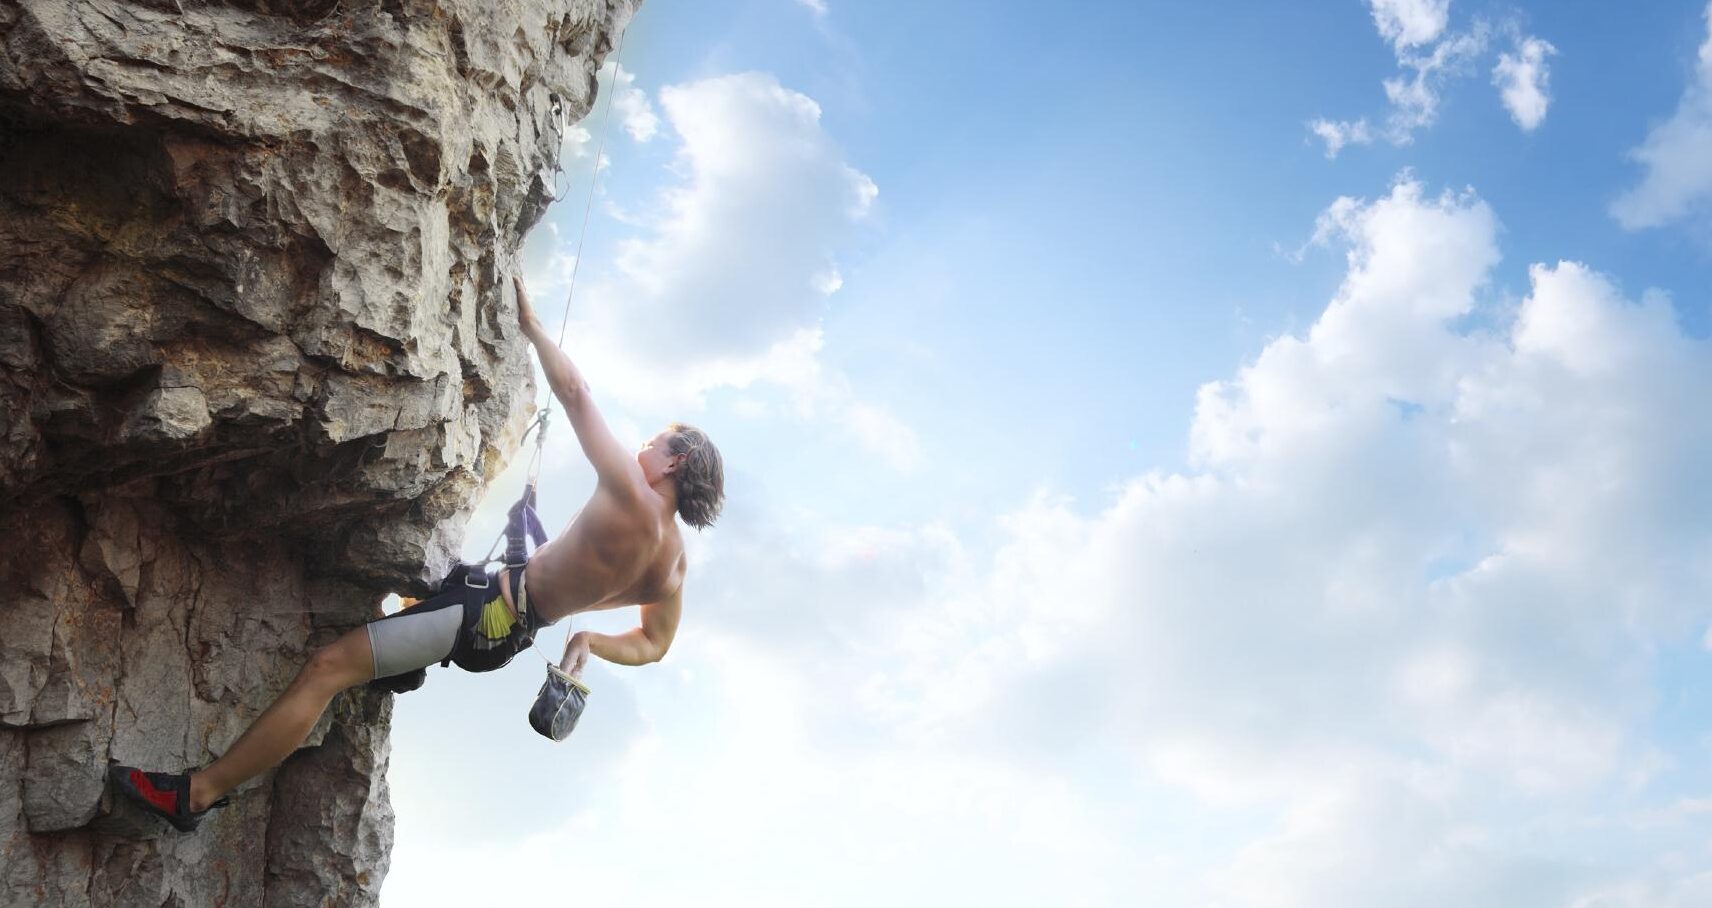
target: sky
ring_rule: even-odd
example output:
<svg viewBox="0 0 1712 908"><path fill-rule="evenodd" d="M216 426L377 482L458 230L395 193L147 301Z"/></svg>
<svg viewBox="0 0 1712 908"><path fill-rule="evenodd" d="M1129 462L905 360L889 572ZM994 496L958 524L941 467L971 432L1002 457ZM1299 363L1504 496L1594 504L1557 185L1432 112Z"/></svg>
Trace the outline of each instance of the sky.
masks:
<svg viewBox="0 0 1712 908"><path fill-rule="evenodd" d="M1712 485L1712 279L1712 5L1422 0L1210 4L647 0L600 83L613 108L566 129L562 199L528 238L521 261L538 309L578 363L619 440L637 445L673 419L702 426L724 454L728 503L716 527L688 537L684 622L666 659L644 668L592 665L588 711L568 742L548 743L524 722L544 668L533 654L490 676L438 670L396 705L390 775L397 838L381 904L416 908L514 898L634 905L1137 905L1208 908L1683 908L1712 904ZM562 420L548 438L541 507L549 525L569 522L594 480ZM523 478L519 455L471 520L466 556L484 554ZM555 658L567 626L619 633L637 619L630 609L561 623L539 642Z"/></svg>

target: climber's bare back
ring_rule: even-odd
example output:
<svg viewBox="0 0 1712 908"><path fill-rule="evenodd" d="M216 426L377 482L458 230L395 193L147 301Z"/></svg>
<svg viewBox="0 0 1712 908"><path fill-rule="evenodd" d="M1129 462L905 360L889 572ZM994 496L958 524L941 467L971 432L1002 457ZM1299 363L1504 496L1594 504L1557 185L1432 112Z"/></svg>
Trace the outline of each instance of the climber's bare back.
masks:
<svg viewBox="0 0 1712 908"><path fill-rule="evenodd" d="M566 529L536 551L527 566L526 581L531 604L550 622L575 613L662 601L682 586L686 568L682 539L668 502L646 484L641 467L633 464L633 488L615 489L602 482ZM511 594L507 584L501 584L509 602Z"/></svg>

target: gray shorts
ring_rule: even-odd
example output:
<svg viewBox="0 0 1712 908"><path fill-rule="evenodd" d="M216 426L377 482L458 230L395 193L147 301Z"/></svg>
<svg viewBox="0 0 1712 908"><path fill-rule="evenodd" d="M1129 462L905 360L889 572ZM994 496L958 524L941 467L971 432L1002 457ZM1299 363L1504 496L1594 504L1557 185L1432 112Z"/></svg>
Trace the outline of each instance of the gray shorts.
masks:
<svg viewBox="0 0 1712 908"><path fill-rule="evenodd" d="M472 611L466 608L501 596L497 574L489 574L491 586L478 589L461 586L417 603L399 612L371 622L366 626L373 656L374 678L386 678L423 668L451 657L462 635L468 630ZM524 571L517 570L514 597L533 619L535 614L528 604L528 594ZM460 656L459 665L470 670L483 671L496 666L493 659L478 668Z"/></svg>
<svg viewBox="0 0 1712 908"><path fill-rule="evenodd" d="M456 642L465 618L464 599L460 596L447 596L448 601L440 605L431 599L395 614L369 623L367 629L373 655L375 679L406 673L442 661L449 656Z"/></svg>

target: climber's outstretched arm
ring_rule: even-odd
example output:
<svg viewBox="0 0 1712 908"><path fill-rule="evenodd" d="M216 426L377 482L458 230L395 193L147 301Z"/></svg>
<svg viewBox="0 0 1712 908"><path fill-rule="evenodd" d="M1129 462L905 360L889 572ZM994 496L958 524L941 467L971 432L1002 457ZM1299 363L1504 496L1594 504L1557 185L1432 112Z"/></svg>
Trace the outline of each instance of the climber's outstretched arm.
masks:
<svg viewBox="0 0 1712 908"><path fill-rule="evenodd" d="M614 489L635 489L641 478L636 461L613 436L590 396L588 386L580 371L548 334L530 305L521 277L513 277L518 302L520 326L536 350L549 385L568 417L586 456L594 467L601 482Z"/></svg>

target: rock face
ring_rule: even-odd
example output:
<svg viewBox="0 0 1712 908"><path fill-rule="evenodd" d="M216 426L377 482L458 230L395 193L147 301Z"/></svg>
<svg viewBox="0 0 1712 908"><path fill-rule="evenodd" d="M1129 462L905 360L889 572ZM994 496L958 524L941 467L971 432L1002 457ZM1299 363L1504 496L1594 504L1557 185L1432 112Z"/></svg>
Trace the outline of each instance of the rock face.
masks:
<svg viewBox="0 0 1712 908"><path fill-rule="evenodd" d="M283 687L313 647L366 619L387 591L417 591L449 566L473 501L517 444L534 392L507 282L510 253L551 202L561 132L593 105L594 72L635 9L626 0L0 0L0 905L372 905L387 868L392 819L386 789L388 697L359 689L338 699L304 750L244 789L193 836L123 827L109 814L103 779L110 761L166 768L200 765L225 748Z"/></svg>

